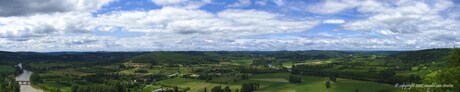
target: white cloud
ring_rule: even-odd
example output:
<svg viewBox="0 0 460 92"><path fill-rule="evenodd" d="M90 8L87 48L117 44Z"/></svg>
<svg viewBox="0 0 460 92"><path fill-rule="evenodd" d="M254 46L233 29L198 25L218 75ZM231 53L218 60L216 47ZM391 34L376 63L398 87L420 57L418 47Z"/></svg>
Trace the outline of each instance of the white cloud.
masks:
<svg viewBox="0 0 460 92"><path fill-rule="evenodd" d="M207 3L212 3L214 1L212 0L201 0L202 2Z"/></svg>
<svg viewBox="0 0 460 92"><path fill-rule="evenodd" d="M327 19L329 20L324 20L323 23L330 24L341 24L345 23L345 20L339 19Z"/></svg>
<svg viewBox="0 0 460 92"><path fill-rule="evenodd" d="M37 37L55 35L67 33L84 33L89 32L93 30L95 26L89 22L87 22L92 20L90 13L55 13L51 14L36 15L25 17L0 17L0 23L4 24L6 25L0 26L1 31L0 32L0 37L13 38L22 38Z"/></svg>
<svg viewBox="0 0 460 92"><path fill-rule="evenodd" d="M413 48L445 47L450 47L456 44L456 41L460 40L460 35L458 30L460 27L460 23L455 17L455 10L456 6L450 0L430 1L412 1L408 0L388 1L383 1L367 0L363 1L355 0L327 0L308 7L306 10L312 13L334 15L332 14L341 14L355 9L358 13L353 15L363 18L362 19L346 21L348 22L342 25L342 27L347 30L358 31L369 33L374 33L382 35L386 38L390 38L396 40L396 42L412 41L417 43ZM402 48L404 46L396 46ZM324 24L327 21L323 21Z"/></svg>
<svg viewBox="0 0 460 92"><path fill-rule="evenodd" d="M370 13L387 12L391 12L395 11L389 9L395 9L395 10L409 14L416 14L425 13L429 11L435 12L446 9L448 7L452 6L452 2L445 0L441 0L434 4L430 6L425 2L417 1L400 0L394 1L389 1L367 0L326 0L319 3L314 4L310 4L307 8L306 6L306 11L319 14L336 14L346 10L355 9L359 12L364 13ZM434 7L430 10L429 9L430 7Z"/></svg>
<svg viewBox="0 0 460 92"><path fill-rule="evenodd" d="M0 16L24 16L38 14L42 14L60 12L92 12L113 1L114 0L94 0L96 1L90 0L1 0L0 3Z"/></svg>
<svg viewBox="0 0 460 92"><path fill-rule="evenodd" d="M370 16L367 20L349 22L351 23L348 24L344 26L352 30L357 28L352 28L350 28L354 25L358 26L362 25L371 26L366 29L359 29L362 30L369 30L375 28L384 28L395 29L391 31L411 31L411 30L406 30L404 29L398 30L398 28L411 28L411 26L415 26L418 24L424 24L426 22L437 22L433 20L444 20L444 18L440 15L439 11L440 11L446 7L441 8L437 7L431 7L425 3L421 2L411 2L407 1L405 2L401 2L395 3L399 6L397 7L392 7L388 6L384 7L380 7L380 11L377 11ZM358 9L364 9L368 7L366 7L358 7ZM363 14L369 12L367 11L362 10ZM421 28L419 27L412 27L415 28ZM402 26L406 26L407 27L402 27ZM358 27L358 28L362 28L363 27ZM438 4L440 3L436 3L434 4ZM412 31L416 31L417 30L413 30ZM451 4L446 4L449 5ZM389 27L394 27L392 28Z"/></svg>
<svg viewBox="0 0 460 92"><path fill-rule="evenodd" d="M284 6L285 5L284 0L273 0L274 3L279 6Z"/></svg>
<svg viewBox="0 0 460 92"><path fill-rule="evenodd" d="M449 18L456 19L460 20L460 12L456 12L459 11L460 11L460 6L454 6L456 7L451 9L449 15L448 13Z"/></svg>
<svg viewBox="0 0 460 92"><path fill-rule="evenodd" d="M351 21L344 24L343 27L348 30L361 31L374 32L382 35L391 37L396 39L415 40L423 40L427 42L443 42L456 41L460 39L457 28L460 28L460 25L458 21L447 16L444 16L443 12L453 7L453 3L449 1L442 0L440 1L427 2L415 1L401 1L393 3L391 2L381 2L375 5L381 8L370 8L366 6L361 6L355 7L362 13L369 14L367 19ZM384 5L388 5L390 4L394 6L382 6ZM370 9L372 10L365 10Z"/></svg>
<svg viewBox="0 0 460 92"><path fill-rule="evenodd" d="M1 30L0 35L1 50L27 50L42 51L57 50L57 51L68 50L128 50L214 50L222 49L226 47L219 45L227 45L233 49L250 49L249 47L237 45L229 45L233 41L242 37L254 35L278 33L300 32L308 30L318 24L318 21L312 20L304 20L290 19L283 15L269 12L254 10L229 9L216 13L211 13L206 11L195 9L165 6L163 8L146 11L121 11L93 16L89 11L85 13L75 12L40 14L29 16L5 17L0 17ZM139 32L143 32L146 36L136 37L120 38L109 36L98 36L91 34L95 31L106 31L111 32L116 30Z"/></svg>
<svg viewBox="0 0 460 92"><path fill-rule="evenodd" d="M252 0L238 0L237 2L229 5L226 6L228 7L246 7L252 4L251 1Z"/></svg>
<svg viewBox="0 0 460 92"><path fill-rule="evenodd" d="M311 49L324 50L386 50L419 49L449 47L460 44L459 20L455 20L455 5L448 1L434 1L430 3L418 1L409 1L387 2L370 0L358 2L351 0L330 0L318 3L311 7L295 7L299 9L315 9L319 17L325 14L335 14L350 10L357 10L359 18L355 19L329 19L319 22L317 17L309 17L305 20L297 19L281 13L276 13L258 10L226 9L216 12L210 12L196 8L211 2L211 0L177 1L171 0L163 1L151 0L155 4L163 6L159 9L136 11L115 11L104 14L95 15L91 14L107 3L88 2L73 6L71 10L59 11L36 11L25 14L4 14L0 19L0 50L23 51L92 51L100 50L111 51L165 50L307 50ZM342 24L343 29L355 31L359 31L361 35L337 35L325 33L300 37L301 33L310 29L321 23ZM132 37L102 36L93 32L119 32L140 32L142 35ZM278 0L272 0L276 5L293 7L288 1ZM279 33L296 33L300 33L288 37L279 36ZM275 37L256 37L264 34L275 34Z"/></svg>
<svg viewBox="0 0 460 92"><path fill-rule="evenodd" d="M187 0L151 0L156 4L161 6L168 5L174 5L181 4L187 2Z"/></svg>
<svg viewBox="0 0 460 92"><path fill-rule="evenodd" d="M232 37L244 35L264 34L271 33L297 32L304 31L316 25L318 21L310 20L305 21L301 20L287 20L281 19L282 15L266 12L254 10L228 10L222 11L217 14L209 13L205 11L192 9L186 9L170 7L165 7L161 9L148 11L147 12L139 11L120 12L116 13L101 15L98 18L99 24L105 26L110 26L121 27L127 31L133 31L151 33L169 33L184 34L188 35L193 34L204 34L223 35L227 35Z"/></svg>
<svg viewBox="0 0 460 92"><path fill-rule="evenodd" d="M334 14L351 8L356 7L357 3L358 4L356 0L327 0L320 3L308 6L306 9L307 11L320 14Z"/></svg>
<svg viewBox="0 0 460 92"><path fill-rule="evenodd" d="M244 38L236 39L225 39L225 37L215 37L211 39L196 38L180 39L164 39L164 37L172 36L175 37L181 37L177 35L170 35L157 37L145 36L126 38L121 38L106 36L79 35L77 36L66 36L46 37L25 41L0 40L0 46L3 50L28 51L32 50L37 51L96 51L100 50L109 51L134 51L157 50L179 51L198 50L227 50L231 51L252 50L329 50L402 50L415 49L438 48L448 46L459 45L459 42L454 42L448 43L440 41L416 40L400 40L389 38L379 38L364 36L347 36L337 37L337 35L308 36L306 37L287 37L283 39L259 39Z"/></svg>
<svg viewBox="0 0 460 92"><path fill-rule="evenodd" d="M209 3L212 3L212 0L200 0L202 1L198 0L152 0L152 2L156 4L156 5L169 7L176 7L192 9L200 8L202 6Z"/></svg>
<svg viewBox="0 0 460 92"><path fill-rule="evenodd" d="M27 40L34 38L48 36L53 36L66 34L70 34L87 33L93 31L97 25L92 24L92 13L98 10L103 6L108 4L114 0L99 0L95 1L89 0L47 0L43 1L27 0L2 0L0 4L0 24L4 24L0 28L0 38L4 38L22 41Z"/></svg>
<svg viewBox="0 0 460 92"><path fill-rule="evenodd" d="M254 3L261 6L265 6L268 2L268 0L255 0Z"/></svg>

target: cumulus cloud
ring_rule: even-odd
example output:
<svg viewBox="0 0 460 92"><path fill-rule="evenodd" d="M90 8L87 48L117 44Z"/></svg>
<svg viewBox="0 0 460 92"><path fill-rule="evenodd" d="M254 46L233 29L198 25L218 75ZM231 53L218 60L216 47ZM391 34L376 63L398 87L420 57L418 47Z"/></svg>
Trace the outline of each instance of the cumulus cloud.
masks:
<svg viewBox="0 0 460 92"><path fill-rule="evenodd" d="M364 19L353 20L343 24L342 27L347 30L357 31L361 31L380 34L381 35L396 39L413 40L421 40L429 42L448 42L457 41L460 37L457 30L460 26L459 21L452 17L454 13L445 13L454 9L455 9L454 3L448 0L432 1L413 1L401 0L394 2L378 1L368 0L370 1L347 0L328 0L310 6L307 10L314 13L323 14L335 14L350 10L356 10ZM331 22L333 21L323 21L323 23Z"/></svg>
<svg viewBox="0 0 460 92"><path fill-rule="evenodd" d="M316 17L308 16L301 19L286 14L252 9L227 9L211 12L199 8L213 1L209 0L150 0L155 4L162 8L148 10L114 11L109 13L99 14L93 14L103 6L108 4L111 0L89 1L82 1L80 5L66 5L73 0L63 1L46 0L36 5L20 4L26 8L35 7L35 9L24 11L24 14L19 11L9 12L0 12L0 50L25 51L94 51L98 50L111 51L171 50L307 50L311 49L322 50L396 50L419 49L447 47L460 44L460 37L458 15L454 12L457 6L450 1L409 1L401 0L397 2L391 2L368 0L364 1L350 0L329 0L300 7L291 6L292 2L281 0L272 0L276 5L305 10L300 12L310 12L322 16L331 16L351 10L356 11L359 16L355 19L348 19L340 17L332 17L338 19L329 19L318 21L329 17ZM341 29L359 31L361 35L336 35L332 34L298 35L322 23L329 24L340 24ZM94 33L101 32L131 32L142 33L142 35L130 37L118 37L114 35L106 35L102 36ZM11 10L12 6L0 4L0 11ZM252 2L263 6L263 0ZM275 37L257 37L263 35L275 35ZM296 35L279 36L287 33ZM51 7L64 9L47 9ZM68 6L70 7L61 7L60 5ZM23 2L21 1L9 1L13 2ZM301 5L306 3L296 3ZM46 3L54 3L49 5Z"/></svg>
<svg viewBox="0 0 460 92"><path fill-rule="evenodd" d="M315 13L324 14L334 14L345 10L348 9L355 7L357 3L355 3L355 0L326 0L322 2L317 4L311 5L306 8L307 10L307 11Z"/></svg>
<svg viewBox="0 0 460 92"><path fill-rule="evenodd" d="M92 24L92 13L98 10L103 6L108 4L114 0L99 0L95 1L89 0L44 0L40 1L32 0L2 0L0 3L0 24L3 24L0 27L0 38L12 39L15 40L22 41L37 37L61 35L71 33L87 33L94 30L97 25Z"/></svg>
<svg viewBox="0 0 460 92"><path fill-rule="evenodd" d="M27 51L32 49L36 51L94 51L98 50L111 51L134 51L157 50L180 51L184 51L197 50L201 51L216 50L241 51L246 50L268 50L272 51L277 50L406 50L430 48L437 47L437 48L459 44L459 42L446 43L441 41L435 41L425 42L425 40L397 40L390 38L378 38L367 36L347 36L337 37L337 35L309 36L304 36L288 37L284 39L259 38L255 39L251 38L227 39L224 37L215 37L212 39L194 38L182 39L158 39L168 36L153 37L145 36L126 38L121 38L106 36L82 35L76 36L64 36L46 37L25 41L18 42L9 40L0 40L0 48L19 51ZM170 34L169 36L174 36L174 34Z"/></svg>
<svg viewBox="0 0 460 92"><path fill-rule="evenodd" d="M36 15L25 17L0 17L0 23L6 25L0 26L1 31L0 32L0 37L5 38L27 38L34 37L49 36L62 34L67 33L84 33L92 31L96 26L88 22L92 19L90 13L55 13L53 14L48 14Z"/></svg>
<svg viewBox="0 0 460 92"><path fill-rule="evenodd" d="M284 6L285 5L284 0L273 0L274 3L279 6Z"/></svg>
<svg viewBox="0 0 460 92"><path fill-rule="evenodd" d="M60 12L72 12L77 11L84 12L93 11L97 10L108 3L114 1L112 0L94 0L96 1L90 0L1 0L0 3L0 16L23 16L37 14L42 14Z"/></svg>
<svg viewBox="0 0 460 92"><path fill-rule="evenodd" d="M155 4L163 6L164 5L174 5L181 4L187 2L187 0L152 0Z"/></svg>
<svg viewBox="0 0 460 92"><path fill-rule="evenodd" d="M161 6L174 7L186 8L193 9L199 8L204 5L210 3L212 3L212 0L153 0L151 1L157 5Z"/></svg>
<svg viewBox="0 0 460 92"><path fill-rule="evenodd" d="M254 3L261 6L265 6L268 2L268 0L256 0Z"/></svg>
<svg viewBox="0 0 460 92"><path fill-rule="evenodd" d="M305 20L291 19L284 15L280 14L256 10L228 9L215 13L211 13L206 11L193 8L186 8L166 5L159 9L155 9L146 11L119 11L93 16L90 11L84 12L62 12L38 14L26 16L0 17L0 30L0 37L3 50L44 50L48 49L61 50L106 50L109 48L113 50L166 50L221 49L226 47L219 47L221 41L230 42L241 37L254 35L278 33L300 32L305 31L317 25L319 21L313 20ZM109 36L98 36L91 34L95 31L103 31L112 32L116 30L145 33L146 36L129 38L120 38ZM207 47L199 47L204 45L199 44L211 44ZM137 44L131 42L143 41ZM243 47L239 45L231 48Z"/></svg>
<svg viewBox="0 0 460 92"><path fill-rule="evenodd" d="M238 1L232 4L226 6L229 7L246 7L252 4L251 0L238 0Z"/></svg>
<svg viewBox="0 0 460 92"><path fill-rule="evenodd" d="M386 1L364 0L365 1L357 0L328 0L317 3L311 4L305 8L306 11L322 15L327 15L342 14L353 10L357 11L357 15L360 19L348 21L341 26L346 30L359 31L369 33L375 33L383 36L387 38L391 38L397 41L404 42L406 40L419 43L427 43L425 44L416 44L420 47L429 48L430 46L435 47L449 47L455 45L453 43L460 40L459 31L460 26L459 22L456 18L457 14L454 11L458 8L451 0L429 1L412 1L408 0ZM328 20L327 20L322 23L333 22Z"/></svg>
<svg viewBox="0 0 460 92"><path fill-rule="evenodd" d="M460 11L460 6L455 6L455 8L451 9L449 15L448 13L449 18L460 20L460 12L456 12L456 11Z"/></svg>
<svg viewBox="0 0 460 92"><path fill-rule="evenodd" d="M263 34L274 33L297 32L304 31L316 25L318 21L312 20L288 20L282 19L282 15L262 11L252 10L243 10L235 9L225 10L215 14L200 10L169 7L165 7L157 10L152 10L147 12L139 11L131 11L100 15L98 18L100 25L109 26L121 27L127 31L143 32L155 34L156 33L174 33L187 35L194 34L200 34L227 35L232 37L237 36L248 35Z"/></svg>
<svg viewBox="0 0 460 92"><path fill-rule="evenodd" d="M385 35L398 35L398 37L406 37L404 36L413 37L410 35L417 36L431 36L429 35L421 35L423 34L433 32L447 33L455 31L460 26L457 21L443 16L442 11L443 11L453 6L452 2L448 1L439 1L432 3L412 1L402 1L394 3L389 3L398 7L386 6L379 6L378 10L372 10L372 13L367 19L361 20L352 21L343 25L344 28L349 30L366 31L376 31ZM369 8L362 6L357 8L363 13L369 13L368 10L363 10ZM376 5L382 5L381 3Z"/></svg>
<svg viewBox="0 0 460 92"><path fill-rule="evenodd" d="M339 19L327 19L329 20L324 20L323 23L330 24L341 24L345 23L345 20Z"/></svg>

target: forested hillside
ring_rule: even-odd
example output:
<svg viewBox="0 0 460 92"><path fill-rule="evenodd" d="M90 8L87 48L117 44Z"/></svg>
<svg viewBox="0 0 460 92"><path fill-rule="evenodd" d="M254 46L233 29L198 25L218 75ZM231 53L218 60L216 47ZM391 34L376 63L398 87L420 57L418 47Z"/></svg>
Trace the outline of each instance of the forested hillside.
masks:
<svg viewBox="0 0 460 92"><path fill-rule="evenodd" d="M0 59L3 61L0 61L1 62L13 61L14 62L18 61L22 62L37 61L58 62L75 62L73 61L81 62L90 61L94 62L113 61L122 61L132 57L135 56L145 53L146 52L51 52L47 53L27 52L0 52Z"/></svg>
<svg viewBox="0 0 460 92"><path fill-rule="evenodd" d="M441 48L439 49L430 49L415 51L408 51L397 54L390 55L388 58L389 59L396 59L401 61L405 63L418 64L422 64L436 62L444 62L448 61L448 57L451 49Z"/></svg>
<svg viewBox="0 0 460 92"><path fill-rule="evenodd" d="M150 63L155 65L158 64L192 64L211 63L217 63L217 59L212 58L201 53L196 53L188 52L190 53L180 52L151 52L153 53L144 54L137 56L132 59L133 62L142 63Z"/></svg>

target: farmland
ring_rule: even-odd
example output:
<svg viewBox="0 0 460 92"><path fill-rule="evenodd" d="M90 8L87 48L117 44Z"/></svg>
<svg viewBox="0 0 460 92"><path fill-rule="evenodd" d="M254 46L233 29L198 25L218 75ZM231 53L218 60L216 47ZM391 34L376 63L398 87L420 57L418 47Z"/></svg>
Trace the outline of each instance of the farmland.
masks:
<svg viewBox="0 0 460 92"><path fill-rule="evenodd" d="M213 92L219 89L234 92L244 92L248 91L263 92L378 92L390 92L423 91L428 89L404 89L393 86L397 83L429 83L448 62L447 57L450 50L442 49L432 49L413 52L401 52L390 54L379 54L379 52L372 52L378 54L372 54L360 52L318 51L290 52L158 52L127 54L122 58L114 58L115 53L103 53L106 57L97 57L100 59L84 59L65 61L58 60L67 60L71 57L91 57L95 53L87 54L83 53L79 54L64 54L63 57L50 59L47 57L41 62L42 58L34 59L40 61L21 61L26 69L33 71L33 85L45 90L53 92L79 92L85 90L94 90L124 92L150 92L155 90L187 92ZM10 61L0 66L0 72L14 72L18 70L12 65L15 63ZM426 60L405 60L409 57L421 57L428 54L438 53L438 56L431 56L431 58ZM425 79L431 79L429 82Z"/></svg>

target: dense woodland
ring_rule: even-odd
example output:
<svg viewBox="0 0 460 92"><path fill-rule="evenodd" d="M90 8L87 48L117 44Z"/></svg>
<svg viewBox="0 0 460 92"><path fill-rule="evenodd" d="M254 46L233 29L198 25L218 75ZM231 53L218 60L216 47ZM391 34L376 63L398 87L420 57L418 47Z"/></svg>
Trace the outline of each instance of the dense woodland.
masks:
<svg viewBox="0 0 460 92"><path fill-rule="evenodd" d="M14 75L17 75L23 72L22 71L19 67L12 65L7 64L9 63L0 63L0 67L8 67L6 68L2 68L0 71L0 92L19 92L20 88L19 90L20 86L19 83L15 81Z"/></svg>
<svg viewBox="0 0 460 92"><path fill-rule="evenodd" d="M0 75L0 92L18 92L20 91L19 87L20 89L20 86L18 82L17 83L13 76L8 76Z"/></svg>

